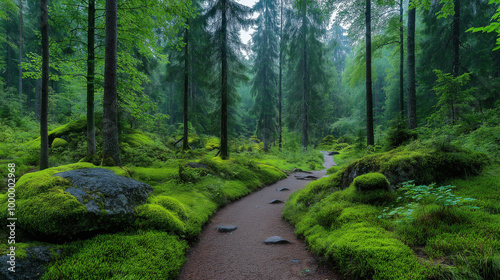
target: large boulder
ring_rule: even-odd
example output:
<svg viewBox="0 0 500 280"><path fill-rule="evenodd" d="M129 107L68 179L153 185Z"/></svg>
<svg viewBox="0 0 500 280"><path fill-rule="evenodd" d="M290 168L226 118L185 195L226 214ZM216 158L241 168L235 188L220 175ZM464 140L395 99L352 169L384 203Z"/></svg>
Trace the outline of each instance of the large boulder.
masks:
<svg viewBox="0 0 500 280"><path fill-rule="evenodd" d="M99 233L116 231L133 224L136 218L136 207L145 203L152 188L148 185L123 176L127 173L119 168L115 167L110 170L98 168L88 162L69 165L52 168L33 173L29 173L20 178L16 185L16 228L19 232L37 240L56 242L60 242L93 235ZM8 204L7 197L0 195L0 219L6 218Z"/></svg>
<svg viewBox="0 0 500 280"><path fill-rule="evenodd" d="M86 206L88 213L99 215L133 215L135 207L145 203L149 193L153 190L149 185L126 177L116 175L113 171L100 168L86 168L57 173L53 176L58 176L70 180L72 186L64 190L76 198L82 204Z"/></svg>

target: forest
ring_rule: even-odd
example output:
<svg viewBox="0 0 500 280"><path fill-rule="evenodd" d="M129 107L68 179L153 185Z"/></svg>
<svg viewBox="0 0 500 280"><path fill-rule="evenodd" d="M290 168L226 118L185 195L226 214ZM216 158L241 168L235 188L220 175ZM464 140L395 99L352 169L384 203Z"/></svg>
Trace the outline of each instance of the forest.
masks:
<svg viewBox="0 0 500 280"><path fill-rule="evenodd" d="M0 0L0 252L0 279L328 279L320 271L330 271L335 279L500 279L500 0L83 0ZM293 243L258 247L280 250L302 244L321 266L290 257L284 262L291 267L263 277L261 272L273 263L255 264L255 270L245 271L245 256L234 261L240 276L192 276L190 261L203 245L219 212L281 183L291 189L275 208L281 223L292 226ZM223 238L237 238L244 228L243 223L237 231L218 234Z"/></svg>

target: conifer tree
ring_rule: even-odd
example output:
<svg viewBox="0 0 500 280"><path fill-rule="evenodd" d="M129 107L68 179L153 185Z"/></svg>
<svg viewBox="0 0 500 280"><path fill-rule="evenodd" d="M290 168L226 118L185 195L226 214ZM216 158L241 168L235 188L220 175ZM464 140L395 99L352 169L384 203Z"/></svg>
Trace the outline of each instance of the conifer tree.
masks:
<svg viewBox="0 0 500 280"><path fill-rule="evenodd" d="M251 22L250 17L250 8L239 3L234 0L211 0L204 17L207 21L208 27L211 31L210 44L212 48L211 54L211 59L214 67L212 81L213 95L220 98L220 124L221 136L220 155L222 159L229 159L228 136L228 107L232 101L236 98L236 85L240 82L248 79L245 74L246 67L240 60L243 56L240 50L244 47L239 36L239 31L243 28L247 28Z"/></svg>
<svg viewBox="0 0 500 280"><path fill-rule="evenodd" d="M277 86L278 78L276 71L276 64L278 57L278 26L276 21L277 17L277 2L270 0L260 0L253 8L255 12L260 13L257 22L257 29L253 37L253 50L256 57L253 68L255 75L253 79L252 92L255 97L255 102L252 111L257 117L257 135L263 139L264 145L264 150L268 151L269 147L270 137L275 131Z"/></svg>
<svg viewBox="0 0 500 280"><path fill-rule="evenodd" d="M316 1L307 1L301 1L295 9L289 9L287 12L287 22L285 26L286 33L284 39L287 45L287 89L288 93L287 104L286 122L290 129L294 130L300 127L302 148L306 149L309 144L309 136L310 130L314 130L314 125L319 125L319 120L324 108L324 95L327 91L327 80L323 66L324 61L323 56L323 51L324 47L321 39L324 34L324 27L316 5Z"/></svg>

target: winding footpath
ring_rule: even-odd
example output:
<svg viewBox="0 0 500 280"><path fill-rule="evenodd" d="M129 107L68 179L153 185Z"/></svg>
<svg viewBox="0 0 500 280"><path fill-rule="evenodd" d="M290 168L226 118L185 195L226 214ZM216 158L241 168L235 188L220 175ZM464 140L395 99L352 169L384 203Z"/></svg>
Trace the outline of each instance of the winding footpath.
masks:
<svg viewBox="0 0 500 280"><path fill-rule="evenodd" d="M221 280L287 280L300 279L329 280L340 279L334 273L327 268L320 265L315 257L308 251L305 243L294 235L294 227L280 217L284 204L270 204L269 202L275 199L286 201L290 194L299 189L303 188L309 181L296 179L293 175L311 175L322 178L326 173L326 169L319 171L314 171L313 174L295 173L287 178L243 198L221 209L212 217L211 221L202 232L199 242L191 249L187 256L188 260L182 269L179 279L206 280L214 279ZM263 241L272 236L279 236L290 241L290 244L265 245ZM228 225L226 224L236 225L237 229L230 233L221 233L217 231L218 225ZM333 157L325 154L324 168L328 168L334 165ZM278 188L288 187L289 191L278 191Z"/></svg>

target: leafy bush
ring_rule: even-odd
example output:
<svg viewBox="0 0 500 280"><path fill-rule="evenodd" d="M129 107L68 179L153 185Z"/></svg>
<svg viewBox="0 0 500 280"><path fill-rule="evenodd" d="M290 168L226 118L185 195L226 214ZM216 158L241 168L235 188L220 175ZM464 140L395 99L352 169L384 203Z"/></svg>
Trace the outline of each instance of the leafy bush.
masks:
<svg viewBox="0 0 500 280"><path fill-rule="evenodd" d="M353 182L355 187L358 191L363 192L377 190L389 190L389 182L385 176L383 174L374 172L376 173L370 173L359 176L355 178Z"/></svg>

